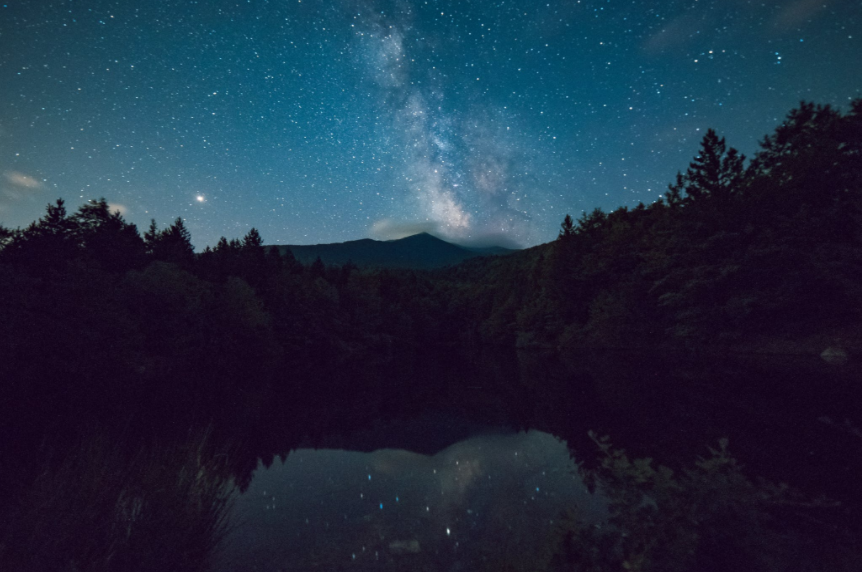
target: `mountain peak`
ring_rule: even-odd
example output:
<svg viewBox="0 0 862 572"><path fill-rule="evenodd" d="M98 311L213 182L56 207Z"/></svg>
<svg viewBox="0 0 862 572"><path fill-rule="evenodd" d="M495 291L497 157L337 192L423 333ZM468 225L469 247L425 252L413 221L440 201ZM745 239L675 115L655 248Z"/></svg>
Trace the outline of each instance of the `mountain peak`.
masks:
<svg viewBox="0 0 862 572"><path fill-rule="evenodd" d="M446 241L427 232L419 233L400 238L401 239L395 239L387 242L393 242L401 240L432 240L442 242L446 242Z"/></svg>
<svg viewBox="0 0 862 572"><path fill-rule="evenodd" d="M481 252L454 244L426 232L422 232L404 238L382 241L367 239L339 243L312 245L278 245L279 252L284 253L289 250L301 263L310 264L318 257L326 264L341 265L351 261L358 266L375 267L394 267L424 269L438 268L459 263L473 257L492 254L502 254L497 252Z"/></svg>

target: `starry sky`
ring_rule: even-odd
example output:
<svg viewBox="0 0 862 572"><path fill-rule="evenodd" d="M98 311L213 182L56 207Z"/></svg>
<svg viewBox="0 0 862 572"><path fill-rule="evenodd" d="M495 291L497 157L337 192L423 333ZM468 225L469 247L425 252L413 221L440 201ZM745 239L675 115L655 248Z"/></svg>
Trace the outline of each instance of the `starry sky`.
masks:
<svg viewBox="0 0 862 572"><path fill-rule="evenodd" d="M267 243L310 244L366 238L393 239L424 230L455 242L529 246L554 239L564 214L654 202L696 153L703 133L711 126L747 156L801 99L847 108L850 100L862 96L862 5L856 0L670 0L662 1L580 0L263 0L221 1L0 0L0 224L17 228L41 216L47 203L63 197L72 210L88 199L103 197L141 228L153 217L162 225L183 216L198 250L257 227Z"/></svg>

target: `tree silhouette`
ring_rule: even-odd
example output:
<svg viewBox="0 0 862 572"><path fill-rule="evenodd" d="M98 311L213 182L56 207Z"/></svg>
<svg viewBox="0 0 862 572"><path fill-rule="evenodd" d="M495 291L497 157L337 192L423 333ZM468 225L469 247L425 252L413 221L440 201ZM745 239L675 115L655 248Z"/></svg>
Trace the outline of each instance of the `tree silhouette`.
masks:
<svg viewBox="0 0 862 572"><path fill-rule="evenodd" d="M137 230L136 226L125 221L118 211L111 213L105 198L92 200L80 207L73 219L77 226L76 231L79 241L88 257L94 260L106 270L120 272L139 267L143 264L146 247Z"/></svg>
<svg viewBox="0 0 862 572"><path fill-rule="evenodd" d="M58 269L77 257L80 245L76 233L76 222L68 216L63 199L58 199L55 204L47 205L46 214L23 230L5 232L6 245L3 250L3 258L34 273L43 275Z"/></svg>
<svg viewBox="0 0 862 572"><path fill-rule="evenodd" d="M155 219L151 219L150 224L143 237L147 254L151 256L155 256L155 250L159 239L160 233Z"/></svg>
<svg viewBox="0 0 862 572"><path fill-rule="evenodd" d="M607 219L607 214L603 212L600 208L596 208L592 212L588 213L584 212L578 220L576 232L579 235L594 236L601 231Z"/></svg>
<svg viewBox="0 0 862 572"><path fill-rule="evenodd" d="M243 248L248 250L255 249L262 249L263 245L263 241L259 233L256 228L251 228L250 230L243 239L242 244L243 244Z"/></svg>
<svg viewBox="0 0 862 572"><path fill-rule="evenodd" d="M58 199L55 205L48 204L46 215L41 218L37 224L38 234L45 236L51 236L60 237L65 240L68 239L74 227L72 221L68 218L64 199Z"/></svg>
<svg viewBox="0 0 862 572"><path fill-rule="evenodd" d="M570 215L566 214L564 219L561 225L561 229L559 232L558 239L566 239L570 237L574 236L575 232L574 224L572 219Z"/></svg>
<svg viewBox="0 0 862 572"><path fill-rule="evenodd" d="M191 242L191 236L182 219L178 217L171 226L161 231L158 230L155 220L152 220L149 229L144 235L144 240L147 250L154 259L177 264L186 267L190 266L194 261L194 248Z"/></svg>
<svg viewBox="0 0 862 572"><path fill-rule="evenodd" d="M326 268L319 255L314 261L309 268L310 274L313 278L321 278L325 277L325 272Z"/></svg>
<svg viewBox="0 0 862 572"><path fill-rule="evenodd" d="M16 233L0 224L0 250L1 250L14 239Z"/></svg>
<svg viewBox="0 0 862 572"><path fill-rule="evenodd" d="M724 138L719 138L713 129L708 129L701 142L701 150L690 164L684 176L678 173L676 184L671 186L668 196L669 201L672 205L681 201L681 191L684 190L688 201L698 201L708 196L721 201L726 201L734 191L738 189L744 172L744 157L734 148L727 149Z"/></svg>

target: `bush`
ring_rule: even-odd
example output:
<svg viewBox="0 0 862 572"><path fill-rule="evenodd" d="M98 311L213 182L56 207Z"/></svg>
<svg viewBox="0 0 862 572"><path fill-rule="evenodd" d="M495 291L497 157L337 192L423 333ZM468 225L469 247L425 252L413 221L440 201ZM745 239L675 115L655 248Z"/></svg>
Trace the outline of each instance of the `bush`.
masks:
<svg viewBox="0 0 862 572"><path fill-rule="evenodd" d="M613 448L607 437L597 438L591 433L602 454L601 466L586 479L607 498L609 517L602 525L584 526L572 513L562 520L550 542L553 547L550 569L589 572L618 570L675 572L711 571L858 570L862 559L853 546L850 533L839 533L820 518L822 511L833 511L837 504L823 499L809 500L786 486L764 482L754 483L744 475L740 466L727 450L727 439L720 440L718 449L710 449L711 457L698 459L694 466L677 473L664 466L655 466L650 458L630 460L624 451Z"/></svg>

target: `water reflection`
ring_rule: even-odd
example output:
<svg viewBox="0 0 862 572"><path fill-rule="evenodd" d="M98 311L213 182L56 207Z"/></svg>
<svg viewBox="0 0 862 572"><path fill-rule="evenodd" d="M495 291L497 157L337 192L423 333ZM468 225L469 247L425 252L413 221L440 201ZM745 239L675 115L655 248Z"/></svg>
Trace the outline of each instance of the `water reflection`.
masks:
<svg viewBox="0 0 862 572"><path fill-rule="evenodd" d="M232 519L237 525L225 542L217 571L322 569L382 570L410 568L417 570L477 569L482 562L506 557L511 560L521 559L540 549L556 519L565 509L573 509L587 521L602 518L602 504L585 489L565 443L547 433L532 431L524 433L481 435L457 443L431 456L392 448L363 453L339 450L299 449L267 469L260 464L247 491L237 498Z"/></svg>
<svg viewBox="0 0 862 572"><path fill-rule="evenodd" d="M587 431L611 436L616 446L626 449L631 458L649 457L680 472L725 436L748 479L787 483L813 498L823 494L841 503L840 510L821 514L823 531L856 531L862 528L862 501L857 484L862 452L859 447L860 405L857 369L835 368L820 359L763 358L711 359L690 355L658 355L617 352L570 353L563 357L537 352L488 352L463 356L421 356L394 371L340 368L366 377L338 385L306 384L322 388L317 400L273 400L235 462L240 469L233 472L245 493L239 496L232 521L238 526L226 542L218 570L388 570L500 570L495 564L525 563L523 569L537 569L525 555L536 554L562 510L575 506L587 520L602 512L581 486L565 443L578 453L582 467L596 469L601 458ZM489 427L533 428L530 433L487 433ZM302 446L318 448L294 450L285 462L273 461L275 455Z"/></svg>

